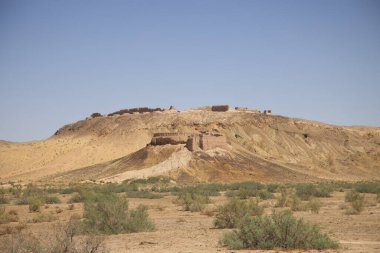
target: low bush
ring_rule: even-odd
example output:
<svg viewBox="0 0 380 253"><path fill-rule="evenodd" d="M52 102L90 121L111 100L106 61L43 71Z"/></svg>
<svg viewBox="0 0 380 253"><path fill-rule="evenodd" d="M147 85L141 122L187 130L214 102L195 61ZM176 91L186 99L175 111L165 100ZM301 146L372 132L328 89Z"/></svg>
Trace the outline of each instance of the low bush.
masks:
<svg viewBox="0 0 380 253"><path fill-rule="evenodd" d="M267 191L273 193L279 192L278 191L278 190L280 187L280 185L278 184L267 184Z"/></svg>
<svg viewBox="0 0 380 253"><path fill-rule="evenodd" d="M263 208L259 206L257 202L252 202L254 201L247 202L235 199L232 199L227 203L218 207L217 210L217 214L214 221L214 226L217 228L236 228L239 223L243 217L247 215L251 216L262 215L263 211Z"/></svg>
<svg viewBox="0 0 380 253"><path fill-rule="evenodd" d="M54 197L48 197L45 199L45 203L48 204L54 204L61 203L60 199L58 197L52 196Z"/></svg>
<svg viewBox="0 0 380 253"><path fill-rule="evenodd" d="M31 220L27 221L30 223L36 223L47 222L51 222L57 220L57 217L52 215L53 214L46 213L48 214L40 214L42 213L39 214L31 219Z"/></svg>
<svg viewBox="0 0 380 253"><path fill-rule="evenodd" d="M174 203L182 206L184 210L185 211L189 211L194 212L201 211L205 208L206 204L210 203L210 199L209 199L208 195L204 195L193 188L188 188L178 193L177 199L173 201L175 202Z"/></svg>
<svg viewBox="0 0 380 253"><path fill-rule="evenodd" d="M310 209L312 213L314 213L318 214L322 205L321 201L315 198L314 198L312 199L311 199L307 205L309 209Z"/></svg>
<svg viewBox="0 0 380 253"><path fill-rule="evenodd" d="M124 232L127 233L143 231L149 231L154 229L154 225L150 219L149 219L146 206L140 206L133 210L129 210L128 205L128 200L124 197L120 197L113 194L109 194L101 198L86 200L84 207L84 225L87 231L106 234L115 234Z"/></svg>
<svg viewBox="0 0 380 253"><path fill-rule="evenodd" d="M355 190L351 190L345 194L345 201L348 202L350 202L351 206L351 209L347 209L346 212L346 214L358 214L362 212L364 207L365 198L364 194L361 194Z"/></svg>
<svg viewBox="0 0 380 253"><path fill-rule="evenodd" d="M360 195L358 198L351 202L352 208L359 213L361 213L363 211L364 203L365 200L364 195Z"/></svg>
<svg viewBox="0 0 380 253"><path fill-rule="evenodd" d="M351 190L347 192L345 196L345 202L352 202L358 198L360 197L359 191L358 193L356 190Z"/></svg>
<svg viewBox="0 0 380 253"><path fill-rule="evenodd" d="M21 197L14 202L18 205L28 205L29 203L29 201L27 197Z"/></svg>
<svg viewBox="0 0 380 253"><path fill-rule="evenodd" d="M244 182L243 182L227 184L224 186L226 190L235 190L244 189L259 190L263 190L267 187L263 184L258 182L250 181L246 181Z"/></svg>
<svg viewBox="0 0 380 253"><path fill-rule="evenodd" d="M244 188L241 188L237 191L227 191L225 194L225 196L230 197L237 197L241 199L248 199L252 197L258 197L264 200L273 198L274 196L272 193L265 190L260 190Z"/></svg>
<svg viewBox="0 0 380 253"><path fill-rule="evenodd" d="M290 189L286 188L283 188L280 190L281 194L277 199L275 206L278 207L285 207L290 206L291 202L291 194Z"/></svg>
<svg viewBox="0 0 380 253"><path fill-rule="evenodd" d="M1 206L0 207L0 224L6 224L11 222L15 222L18 221L18 215L16 211L15 210L11 210L8 212L5 211L5 207Z"/></svg>
<svg viewBox="0 0 380 253"><path fill-rule="evenodd" d="M303 203L299 197L295 195L291 195L290 198L290 207L292 211L306 211L307 209L307 205Z"/></svg>
<svg viewBox="0 0 380 253"><path fill-rule="evenodd" d="M39 212L40 210L40 208L42 204L41 200L37 198L31 198L28 200L29 206L29 211L32 212Z"/></svg>
<svg viewBox="0 0 380 253"><path fill-rule="evenodd" d="M368 182L357 182L354 187L355 190L360 193L372 193L377 194L375 193L380 193L380 182L376 181L370 181Z"/></svg>
<svg viewBox="0 0 380 253"><path fill-rule="evenodd" d="M158 199L163 197L162 195L153 193L151 191L143 190L141 191L130 191L126 192L127 197L130 198L141 198L154 199Z"/></svg>
<svg viewBox="0 0 380 253"><path fill-rule="evenodd" d="M19 230L15 229L16 231L6 238L0 238L0 252L11 253L19 252L42 253L89 253L104 252L102 245L103 238L101 236L89 235L78 237L80 232L77 221L74 225L71 220L67 225L59 225L49 239L50 240L42 240L29 233L24 233Z"/></svg>
<svg viewBox="0 0 380 253"><path fill-rule="evenodd" d="M300 184L296 185L296 195L302 199L303 200L308 200L312 197L330 197L331 192L333 191L333 187L331 185L327 184L322 184L322 183L317 185L313 184Z"/></svg>
<svg viewBox="0 0 380 253"><path fill-rule="evenodd" d="M82 194L77 193L68 200L68 203L80 203L85 201L85 199Z"/></svg>
<svg viewBox="0 0 380 253"><path fill-rule="evenodd" d="M240 223L237 231L228 232L224 234L220 241L220 244L229 248L234 249L250 248L251 249L271 249L275 248L296 249L316 249L320 250L330 248L338 248L338 242L331 240L327 234L322 233L318 227L305 222L303 219L297 219L289 212L274 213L270 216L257 216L255 217L245 216Z"/></svg>
<svg viewBox="0 0 380 253"><path fill-rule="evenodd" d="M6 198L4 194L1 194L0 197L0 204L8 204L9 202L8 198Z"/></svg>

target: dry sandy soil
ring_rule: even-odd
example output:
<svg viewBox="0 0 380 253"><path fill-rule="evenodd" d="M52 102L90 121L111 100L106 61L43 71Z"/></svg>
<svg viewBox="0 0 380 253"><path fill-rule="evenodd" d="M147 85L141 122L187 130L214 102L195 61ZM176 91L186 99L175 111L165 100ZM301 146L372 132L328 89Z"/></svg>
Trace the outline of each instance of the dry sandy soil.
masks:
<svg viewBox="0 0 380 253"><path fill-rule="evenodd" d="M181 211L181 207L172 203L173 197L168 193L163 199L130 199L130 207L135 207L139 204L144 204L150 206L149 213L156 226L156 231L139 233L105 236L104 246L106 252L139 252L143 253L150 252L282 252L281 250L263 251L250 251L246 250L232 251L218 245L218 239L226 229L213 229L213 217L196 212ZM375 195L366 193L366 199L372 205L367 205L362 213L358 215L347 215L340 207L344 200L345 192L334 192L331 198L320 198L323 204L319 214L308 212L294 212L295 215L320 226L321 230L340 242L341 246L338 250L326 250L322 252L380 252L380 204L375 204ZM68 210L68 204L63 203L69 199L70 195L61 195L62 204L50 204L46 209L42 208L42 213L51 213L58 218L58 221L38 223L28 223L25 231L30 232L43 240L52 234L55 224L66 221L73 215L82 215L83 207L81 203L75 204L74 210ZM27 221L32 219L37 213L29 213L28 206L5 205L7 210L13 209L17 211L20 217L20 221ZM226 201L224 196L213 197L209 209ZM269 214L274 206L275 199L260 202L269 206L264 211ZM6 226L12 226L16 223L5 225L0 225L1 230ZM58 208L63 210L60 214L55 213ZM305 252L299 250L284 252ZM312 250L306 252L321 252L321 251Z"/></svg>

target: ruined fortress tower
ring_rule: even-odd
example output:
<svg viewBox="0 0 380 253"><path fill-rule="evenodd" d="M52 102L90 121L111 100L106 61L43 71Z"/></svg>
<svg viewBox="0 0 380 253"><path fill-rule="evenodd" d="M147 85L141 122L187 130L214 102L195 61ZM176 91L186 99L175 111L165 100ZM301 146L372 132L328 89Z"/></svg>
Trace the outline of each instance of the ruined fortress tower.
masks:
<svg viewBox="0 0 380 253"><path fill-rule="evenodd" d="M216 133L155 133L149 145L162 145L173 144L171 145L185 144L187 149L191 151L198 151L202 150L205 151L216 148L227 148L228 144L226 138L222 134Z"/></svg>

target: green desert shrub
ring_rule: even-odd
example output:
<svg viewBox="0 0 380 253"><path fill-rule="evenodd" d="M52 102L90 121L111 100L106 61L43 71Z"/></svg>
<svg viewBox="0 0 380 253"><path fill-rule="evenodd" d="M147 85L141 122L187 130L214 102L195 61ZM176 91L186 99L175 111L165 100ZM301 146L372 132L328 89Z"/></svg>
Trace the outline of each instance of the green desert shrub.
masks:
<svg viewBox="0 0 380 253"><path fill-rule="evenodd" d="M280 186L279 184L275 184L271 183L272 184L267 184L267 191L273 193L275 193L279 191L277 190L281 187Z"/></svg>
<svg viewBox="0 0 380 253"><path fill-rule="evenodd" d="M377 194L375 193L380 193L380 182L378 181L369 181L367 182L357 182L354 187L355 190L360 193L372 193Z"/></svg>
<svg viewBox="0 0 380 253"><path fill-rule="evenodd" d="M338 248L338 243L329 238L327 234L322 233L318 227L305 222L303 219L298 219L289 212L286 212L274 213L270 216L257 216L253 217L249 216L245 216L240 223L237 230L225 233L220 240L220 244L229 248L234 249L250 248L251 249L271 249L275 248L296 249L316 249L320 250L330 248Z"/></svg>
<svg viewBox="0 0 380 253"><path fill-rule="evenodd" d="M130 191L126 192L127 197L130 198L141 198L154 199L158 199L163 197L162 195L156 194L150 191L146 190L141 190L143 191Z"/></svg>
<svg viewBox="0 0 380 253"><path fill-rule="evenodd" d="M292 211L306 211L307 209L307 205L305 205L299 197L295 195L291 195L290 198L290 207Z"/></svg>
<svg viewBox="0 0 380 253"><path fill-rule="evenodd" d="M363 211L364 205L365 200L364 195L361 195L353 201L352 200L351 205L353 209L354 210L358 213L361 213Z"/></svg>
<svg viewBox="0 0 380 253"><path fill-rule="evenodd" d="M4 206L0 206L0 224L5 224L10 222L14 222L18 221L18 215L16 211L15 210L11 210L8 212L7 213Z"/></svg>
<svg viewBox="0 0 380 253"><path fill-rule="evenodd" d="M40 199L36 198L29 198L28 202L29 204L29 211L32 212L39 212L40 210L41 204L42 206L42 201Z"/></svg>
<svg viewBox="0 0 380 253"><path fill-rule="evenodd" d="M324 183L323 185L322 183L317 185L313 184L300 184L296 185L296 195L303 200L308 200L312 197L330 197L331 192L333 191L333 187L331 185Z"/></svg>
<svg viewBox="0 0 380 253"><path fill-rule="evenodd" d="M193 212L202 211L206 206L206 204L210 203L210 199L209 199L208 195L204 195L196 190L191 188L192 189L187 189L182 191L178 193L177 199L174 200L174 203L182 206L184 210L185 211L189 211Z"/></svg>
<svg viewBox="0 0 380 253"><path fill-rule="evenodd" d="M286 188L282 188L280 191L281 194L277 199L275 206L278 207L286 207L290 206L291 202L291 193L290 189Z"/></svg>
<svg viewBox="0 0 380 253"><path fill-rule="evenodd" d="M47 204L54 204L61 203L60 199L58 197L54 196L48 196L50 197L46 197L45 202Z"/></svg>
<svg viewBox="0 0 380 253"><path fill-rule="evenodd" d="M248 199L252 197L259 197L259 198L264 200L274 198L274 194L266 190L260 190L244 188L240 188L240 189L236 191L236 190L227 191L225 194L226 197L230 197L234 198L236 197L242 199Z"/></svg>
<svg viewBox="0 0 380 253"><path fill-rule="evenodd" d="M77 225L72 225L71 220L68 224L55 226L55 228L48 240L42 240L30 233L21 232L22 227L16 227L8 237L0 237L0 252L9 253L15 253L17 252L22 253L26 252L31 253L88 253L105 252L105 248L102 246L103 238L102 236L92 235L81 235Z"/></svg>
<svg viewBox="0 0 380 253"><path fill-rule="evenodd" d="M84 226L86 230L98 233L107 234L130 233L132 232L149 231L154 229L154 225L148 216L147 207L141 205L132 211L128 207L128 200L123 196L119 196L112 194L107 194L109 195L94 199L86 200L84 207Z"/></svg>
<svg viewBox="0 0 380 253"><path fill-rule="evenodd" d="M364 194L361 194L355 190L351 190L345 194L345 201L350 203L351 207L351 209L347 209L346 212L346 214L358 214L362 212L364 207L365 198Z"/></svg>
<svg viewBox="0 0 380 253"><path fill-rule="evenodd" d="M314 198L310 200L308 204L307 204L309 209L310 209L312 213L314 213L318 214L322 205L321 201L315 198Z"/></svg>
<svg viewBox="0 0 380 253"><path fill-rule="evenodd" d="M244 182L235 183L227 184L225 185L225 189L228 190L234 190L245 189L258 190L262 190L266 188L267 187L263 184L258 182L250 181L246 181Z"/></svg>
<svg viewBox="0 0 380 253"><path fill-rule="evenodd" d="M39 213L41 214L39 214L31 219L30 221L29 219L29 223L36 223L47 222L51 222L57 220L58 218L49 213L45 214Z"/></svg>
<svg viewBox="0 0 380 253"><path fill-rule="evenodd" d="M227 204L222 205L217 208L217 214L214 221L214 226L217 228L236 228L239 223L244 216L249 215L251 216L262 215L263 211L263 208L259 206L257 202L252 201L248 202L236 199L231 199Z"/></svg>
<svg viewBox="0 0 380 253"><path fill-rule="evenodd" d="M351 190L347 192L345 196L345 202L352 202L360 197L359 191L358 193L356 190Z"/></svg>
<svg viewBox="0 0 380 253"><path fill-rule="evenodd" d="M0 204L8 204L9 202L9 201L4 195L0 195Z"/></svg>
<svg viewBox="0 0 380 253"><path fill-rule="evenodd" d="M78 193L74 195L68 200L68 203L80 203L85 201L85 200L84 196Z"/></svg>

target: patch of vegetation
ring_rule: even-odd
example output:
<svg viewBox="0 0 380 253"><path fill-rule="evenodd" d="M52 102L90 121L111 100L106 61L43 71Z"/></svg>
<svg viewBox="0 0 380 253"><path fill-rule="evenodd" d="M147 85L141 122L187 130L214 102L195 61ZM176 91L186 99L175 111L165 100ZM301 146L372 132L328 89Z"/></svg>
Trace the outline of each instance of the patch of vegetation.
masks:
<svg viewBox="0 0 380 253"><path fill-rule="evenodd" d="M307 205L303 203L301 199L296 195L291 195L290 198L290 207L292 211L306 211L308 207L307 206Z"/></svg>
<svg viewBox="0 0 380 253"><path fill-rule="evenodd" d="M345 196L345 202L352 202L357 199L358 199L360 195L359 192L358 192L355 190L351 190L347 192Z"/></svg>
<svg viewBox="0 0 380 253"><path fill-rule="evenodd" d="M20 232L20 230L15 233L12 233L10 237L4 238L0 238L0 252L15 252L48 253L52 252L57 253L90 253L103 252L102 244L103 240L102 236L91 235L81 236L80 240L78 237L81 231L80 226L78 226L78 222L71 221L65 225L58 226L54 233L48 241L37 238L32 234Z"/></svg>
<svg viewBox="0 0 380 253"><path fill-rule="evenodd" d="M9 202L8 198L5 196L5 190L0 188L0 204L8 204Z"/></svg>
<svg viewBox="0 0 380 253"><path fill-rule="evenodd" d="M133 210L129 210L128 205L128 200L122 196L120 197L114 194L109 194L86 200L84 207L84 217L85 219L84 224L86 231L105 234L110 234L127 233L145 231L150 231L154 229L154 225L148 216L147 207L142 205Z"/></svg>
<svg viewBox="0 0 380 253"><path fill-rule="evenodd" d="M29 211L32 212L39 212L40 210L41 204L42 206L42 201L40 199L36 198L29 198L28 202L29 204Z"/></svg>
<svg viewBox="0 0 380 253"><path fill-rule="evenodd" d="M52 197L46 197L45 202L47 204L54 204L61 203L60 199L58 197L54 196Z"/></svg>
<svg viewBox="0 0 380 253"><path fill-rule="evenodd" d="M0 206L0 224L6 224L11 222L15 222L18 221L18 215L16 211L15 210L11 210L8 212L5 211L5 207L4 206Z"/></svg>
<svg viewBox="0 0 380 253"><path fill-rule="evenodd" d="M280 187L280 185L278 184L269 183L271 184L267 184L267 191L273 193L279 192L278 191L278 190Z"/></svg>
<svg viewBox="0 0 380 253"><path fill-rule="evenodd" d="M297 184L295 188L296 190L296 195L303 200L308 200L313 197L330 197L331 192L333 191L333 187L329 184L322 183L317 185L315 184Z"/></svg>
<svg viewBox="0 0 380 253"><path fill-rule="evenodd" d="M153 193L151 191L145 190L141 190L143 191L128 191L126 194L127 197L130 198L141 198L154 199L158 199L163 197L162 195Z"/></svg>
<svg viewBox="0 0 380 253"><path fill-rule="evenodd" d="M322 205L321 201L315 198L314 198L310 200L308 204L307 204L309 209L310 209L312 213L314 213L318 214L322 206Z"/></svg>
<svg viewBox="0 0 380 253"><path fill-rule="evenodd" d="M53 215L48 213L46 214L40 214L42 213L39 214L31 219L30 221L29 219L29 223L36 223L47 222L51 222L57 220L58 218L54 216Z"/></svg>
<svg viewBox="0 0 380 253"><path fill-rule="evenodd" d="M290 189L286 188L281 188L280 193L282 194L277 198L276 205L274 206L279 207L286 207L290 206L291 200L291 193Z"/></svg>
<svg viewBox="0 0 380 253"><path fill-rule="evenodd" d="M328 235L321 232L317 226L308 224L302 219L298 219L289 212L274 213L270 216L254 216L256 217L245 216L240 223L237 231L228 232L224 234L220 241L220 244L232 249L241 249L245 248L256 249L271 249L275 248L296 249L316 249L320 250L330 248L336 248L339 246L337 242L330 239Z"/></svg>
<svg viewBox="0 0 380 253"><path fill-rule="evenodd" d="M239 190L235 191L227 191L225 194L225 196L229 197L233 197L233 198L237 197L241 199L248 199L252 197L259 197L259 198L264 200L274 198L273 192L272 194L271 192L264 190L258 190L254 189L240 188Z"/></svg>
<svg viewBox="0 0 380 253"><path fill-rule="evenodd" d="M162 177L150 177L146 179L136 179L129 182L131 184L152 184L163 183L165 184L170 182L170 178ZM125 182L128 183L128 181Z"/></svg>
<svg viewBox="0 0 380 253"><path fill-rule="evenodd" d="M205 208L206 204L210 203L210 201L209 197L201 192L200 192L193 188L187 188L179 192L176 200L174 200L174 203L182 206L185 212L186 211L190 211L192 212L201 211Z"/></svg>
<svg viewBox="0 0 380 253"><path fill-rule="evenodd" d="M351 209L346 210L346 214L359 214L363 211L364 207L365 198L364 194L361 194L359 193L355 190L350 190L350 191L346 193L345 200L346 202L350 202L351 206Z"/></svg>
<svg viewBox="0 0 380 253"><path fill-rule="evenodd" d="M243 217L247 215L251 216L262 215L263 211L263 208L259 206L257 202L251 201L248 202L236 199L232 199L227 203L223 205L217 207L217 214L214 221L214 226L217 228L236 228L239 223Z"/></svg>
<svg viewBox="0 0 380 253"><path fill-rule="evenodd" d="M380 193L380 182L376 181L372 181L368 182L357 182L354 187L355 190L360 193L373 193L375 194Z"/></svg>

